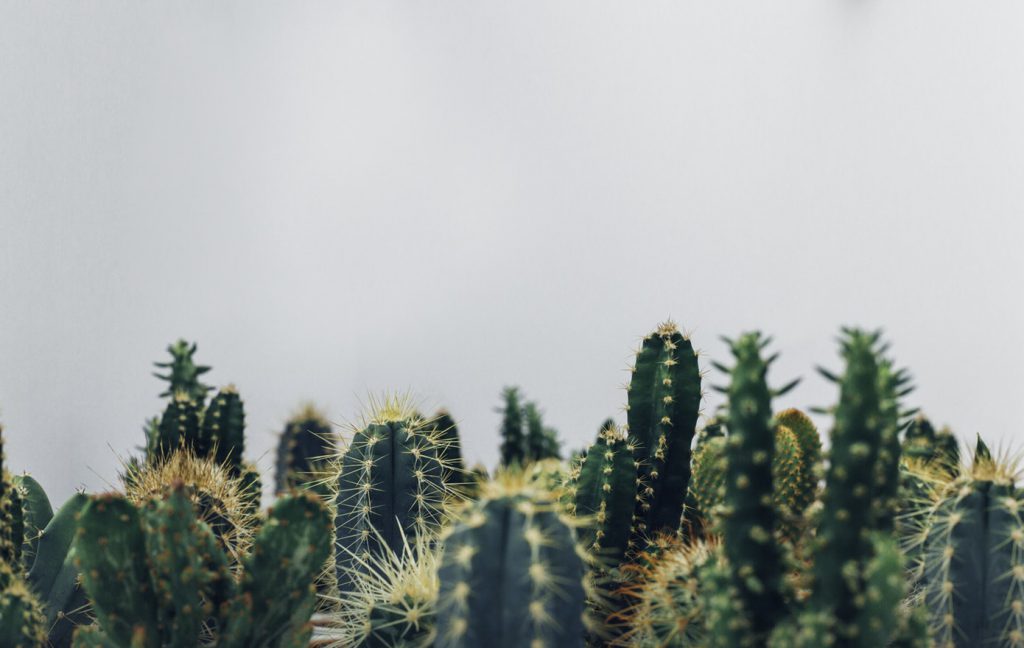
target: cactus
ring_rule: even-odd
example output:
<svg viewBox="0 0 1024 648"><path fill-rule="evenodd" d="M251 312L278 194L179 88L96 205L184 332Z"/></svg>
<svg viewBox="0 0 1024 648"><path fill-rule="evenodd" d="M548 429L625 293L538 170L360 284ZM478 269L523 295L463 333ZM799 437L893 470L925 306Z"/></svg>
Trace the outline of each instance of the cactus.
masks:
<svg viewBox="0 0 1024 648"><path fill-rule="evenodd" d="M584 564L577 552L573 530L559 513L559 506L548 493L530 487L514 475L505 475L487 484L482 499L466 511L446 534L439 576L438 629L436 645L440 648L551 646L582 646L584 629Z"/></svg>
<svg viewBox="0 0 1024 648"><path fill-rule="evenodd" d="M1016 467L1006 461L993 459L983 444L979 442L972 468L957 479L937 488L934 497L924 514L917 518L905 539L921 560L921 586L935 644L942 647L993 646L1017 646L1024 642L1024 498L1015 483Z"/></svg>
<svg viewBox="0 0 1024 648"><path fill-rule="evenodd" d="M254 540L252 553L243 559L237 583L211 529L196 516L190 496L180 481L164 495L138 508L121 495L109 494L93 498L80 514L77 536L77 554L83 580L94 604L98 628L76 632L76 645L100 645L127 648L215 645L225 648L293 648L307 641L311 630L307 621L314 605L313 580L329 552L330 527L328 511L316 499L306 496L285 497L277 502Z"/></svg>
<svg viewBox="0 0 1024 648"><path fill-rule="evenodd" d="M638 445L640 462L639 477L643 497L637 504L637 529L640 535L649 537L661 532L675 532L680 525L685 497L690 476L691 444L699 412L701 397L701 377L696 354L690 340L679 332L673 322L666 322L644 339L635 361L628 390L628 428L630 437Z"/></svg>
<svg viewBox="0 0 1024 648"><path fill-rule="evenodd" d="M536 403L529 402L523 407L523 412L526 422L526 460L531 461L541 461L547 459L560 459L560 443L557 438L557 431L544 425L542 414Z"/></svg>
<svg viewBox="0 0 1024 648"><path fill-rule="evenodd" d="M570 480L570 512L582 521L581 538L584 546L603 563L614 566L621 562L627 554L639 549L631 543L634 537L636 501L638 497L635 441L630 440L613 425L603 427Z"/></svg>
<svg viewBox="0 0 1024 648"><path fill-rule="evenodd" d="M195 400L183 390L175 393L166 408L154 433L148 437L146 456L148 462L157 462L180 448L187 447L196 452L201 420L201 409Z"/></svg>
<svg viewBox="0 0 1024 648"><path fill-rule="evenodd" d="M335 436L330 424L324 415L311 404L306 404L288 420L278 442L275 481L275 494L285 493L295 488L311 488L326 495L322 474L329 458L336 450Z"/></svg>
<svg viewBox="0 0 1024 648"><path fill-rule="evenodd" d="M776 421L779 426L787 428L792 431L796 438L801 458L801 465L799 483L795 485L791 507L792 513L800 516L817 497L818 483L818 470L820 466L822 457L822 445L820 436L816 427L809 417L798 409L792 408L776 414Z"/></svg>
<svg viewBox="0 0 1024 648"><path fill-rule="evenodd" d="M344 593L353 589L352 575L371 558L385 555L387 546L393 552L401 551L404 536L414 540L420 533L435 533L445 518L448 501L454 494L443 479L452 468L444 462L442 436L424 421L414 417L408 402L388 397L367 416L366 425L355 433L341 461L335 484L336 567L339 590Z"/></svg>
<svg viewBox="0 0 1024 648"><path fill-rule="evenodd" d="M518 388L514 387L506 387L503 392L504 407L500 411L503 415L501 431L502 444L500 450L501 466L521 465L525 463L526 453L522 407L520 403Z"/></svg>
<svg viewBox="0 0 1024 648"><path fill-rule="evenodd" d="M458 428L455 421L447 410L442 408L434 416L430 421L431 426L437 431L443 448L442 457L444 463L451 466L456 477L465 473L466 467L462 454L461 445Z"/></svg>
<svg viewBox="0 0 1024 648"><path fill-rule="evenodd" d="M21 559L26 569L31 567L35 556L40 534L53 516L53 510L47 495L42 487L35 479L28 475L21 475L13 477L13 484L20 494L24 520L24 537L21 554Z"/></svg>
<svg viewBox="0 0 1024 648"><path fill-rule="evenodd" d="M46 645L47 639L45 620L40 603L21 579L10 571L11 567L5 563L0 563L0 644L6 648L38 648Z"/></svg>
<svg viewBox="0 0 1024 648"><path fill-rule="evenodd" d="M214 389L200 381L200 376L209 371L210 367L195 364L193 358L197 348L195 343L190 344L182 338L167 347L167 351L171 354L172 358L170 362L154 363L159 369L168 370L165 375L155 371L153 375L168 382L167 388L159 397L173 397L177 394L183 392L192 400L201 406L205 400L206 394Z"/></svg>
<svg viewBox="0 0 1024 648"><path fill-rule="evenodd" d="M324 625L329 629L323 637L325 645L332 648L426 648L432 645L436 635L436 607L439 590L438 572L440 556L435 541L421 535L411 543L405 542L400 552L392 552L389 547L383 556L375 556L354 575L355 588L344 597L326 597L337 606L339 611L329 614Z"/></svg>
<svg viewBox="0 0 1024 648"><path fill-rule="evenodd" d="M752 640L749 645L758 645L771 631L785 607L781 590L782 578L781 556L774 539L777 515L770 496L773 492L773 463L776 433L772 418L771 399L795 387L795 381L774 392L767 386L767 372L775 357L765 360L760 355L770 341L757 333L751 333L729 342L736 365L730 369L717 365L729 373L727 428L725 498L722 525L724 551L732 570L733 584L739 596L738 604L746 615ZM799 466L799 450L792 432L783 427L790 442L781 444L789 456L784 457L785 465Z"/></svg>
<svg viewBox="0 0 1024 648"><path fill-rule="evenodd" d="M234 385L228 385L219 391L210 403L202 417L201 429L194 445L197 455L204 457L212 457L218 464L227 465L236 474L242 470L245 442L244 436L245 426L244 405Z"/></svg>
<svg viewBox="0 0 1024 648"><path fill-rule="evenodd" d="M706 640L700 572L717 549L715 543L702 541L682 543L678 542L652 556L641 556L633 570L638 572L622 590L622 594L633 602L621 614L627 631L613 641L611 645L641 648L684 648L701 644Z"/></svg>
<svg viewBox="0 0 1024 648"><path fill-rule="evenodd" d="M187 447L168 455L165 459L145 464L128 464L121 477L127 498L139 507L154 499L164 497L173 484L180 482L196 510L198 519L209 526L224 549L236 562L246 553L255 524L254 516L258 509L258 499L253 507L253 485L247 486L240 477L234 477L227 467L199 457Z"/></svg>

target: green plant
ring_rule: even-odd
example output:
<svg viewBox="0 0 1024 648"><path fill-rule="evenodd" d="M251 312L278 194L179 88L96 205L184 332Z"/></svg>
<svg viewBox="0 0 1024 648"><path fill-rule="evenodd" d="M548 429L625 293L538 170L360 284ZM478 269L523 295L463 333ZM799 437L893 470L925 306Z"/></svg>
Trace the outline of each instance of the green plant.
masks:
<svg viewBox="0 0 1024 648"><path fill-rule="evenodd" d="M456 494L444 481L451 468L444 460L444 443L438 431L416 416L407 402L396 398L387 398L381 403L372 405L373 410L366 418L366 424L354 434L341 460L335 484L336 572L339 590L344 593L354 589L353 575L375 557L401 550L405 538L415 539L422 533L436 533L444 520L449 499Z"/></svg>
<svg viewBox="0 0 1024 648"><path fill-rule="evenodd" d="M233 574L226 556L208 525L199 520L184 485L178 482L163 496L138 507L120 494L107 494L92 499L80 515L77 538L77 556L85 585L94 604L98 625L76 632L76 645L152 648L215 645L223 648L296 647L305 645L311 631L308 621L316 601L313 582L330 550L330 524L328 510L312 495L294 495L277 501L254 539L252 551L242 559L237 577Z"/></svg>
<svg viewBox="0 0 1024 648"><path fill-rule="evenodd" d="M650 537L662 532L675 532L680 525L685 497L690 476L691 446L701 402L701 377L696 354L689 338L680 333L674 323L666 322L645 338L636 357L628 390L627 420L629 436L637 445L639 462L638 477L642 498L637 501L637 530L640 535Z"/></svg>
<svg viewBox="0 0 1024 648"><path fill-rule="evenodd" d="M468 509L446 533L439 577L438 628L436 645L440 648L467 648L487 645L496 648L531 646L581 646L583 641L584 585L585 566L577 551L573 530L561 514L559 505L548 492L526 485L520 476L506 474L487 484L481 500Z"/></svg>
<svg viewBox="0 0 1024 648"><path fill-rule="evenodd" d="M182 338L168 346L167 351L172 356L169 362L160 362L154 363L156 367L167 372L165 373L154 372L153 375L168 382L166 390L159 395L163 397L172 397L181 392L185 393L187 397L200 405L205 401L206 394L214 389L200 381L200 376L211 370L209 366L196 365L193 358L197 348L196 343L190 344Z"/></svg>
<svg viewBox="0 0 1024 648"><path fill-rule="evenodd" d="M305 404L288 421L278 441L275 478L275 492L279 494L287 492L295 488L311 488L322 494L327 494L327 485L323 477L330 459L336 451L336 438L330 424L322 413L311 404Z"/></svg>
<svg viewBox="0 0 1024 648"><path fill-rule="evenodd" d="M526 455L526 441L524 430L523 413L518 388L514 387L505 387L502 397L505 405L500 411L503 416L500 434L502 439L500 454L502 466L521 465L525 463Z"/></svg>

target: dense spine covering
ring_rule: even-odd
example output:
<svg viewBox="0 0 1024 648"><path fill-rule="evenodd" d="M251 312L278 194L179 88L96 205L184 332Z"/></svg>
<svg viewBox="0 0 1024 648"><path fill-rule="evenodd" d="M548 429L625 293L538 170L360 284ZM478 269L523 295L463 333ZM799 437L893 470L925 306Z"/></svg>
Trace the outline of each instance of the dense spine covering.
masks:
<svg viewBox="0 0 1024 648"><path fill-rule="evenodd" d="M515 465L521 465L525 463L526 453L526 441L524 433L523 413L518 390L514 387L507 387L503 392L504 405L501 411L503 416L500 434L502 441L500 451L501 465L509 467Z"/></svg>
<svg viewBox="0 0 1024 648"><path fill-rule="evenodd" d="M330 424L323 413L310 404L305 404L294 416L289 419L278 441L275 477L275 493L281 494L296 488L313 488L322 491L323 477L322 472L336 448L335 435Z"/></svg>
<svg viewBox="0 0 1024 648"><path fill-rule="evenodd" d="M644 496L638 504L638 531L649 537L661 532L675 532L680 524L690 474L691 446L699 413L701 398L701 376L696 353L689 338L680 333L673 322L667 322L645 338L636 357L628 390L628 434L638 444L640 464L639 475Z"/></svg>
<svg viewBox="0 0 1024 648"><path fill-rule="evenodd" d="M352 580L364 567L368 560L385 555L388 549L393 552L401 551L405 538L414 539L421 533L433 533L442 524L451 490L445 482L445 475L450 471L443 458L443 443L437 431L408 412L396 411L376 416L362 429L355 433L341 461L335 493L336 570L339 590L344 593L354 587Z"/></svg>
<svg viewBox="0 0 1024 648"><path fill-rule="evenodd" d="M789 429L795 436L800 453L800 481L794 492L794 500L792 504L792 512L797 515L801 515L816 498L818 489L818 472L822 459L822 442L817 428L808 416L798 409L793 408L782 411L776 415L776 421L778 425Z"/></svg>
<svg viewBox="0 0 1024 648"><path fill-rule="evenodd" d="M731 380L727 391L728 395L725 496L722 527L724 550L733 575L733 584L739 595L735 602L737 614L746 615L753 638L749 645L759 645L771 630L784 610L784 602L781 590L782 569L780 553L775 540L776 512L771 500L773 489L773 458L775 454L775 427L772 420L771 400L773 395L767 384L767 371L773 359L763 360L761 353L770 341L757 333L749 333L730 343L735 365L730 371Z"/></svg>
<svg viewBox="0 0 1024 648"><path fill-rule="evenodd" d="M560 515L559 506L548 493L519 485L491 483L481 500L463 514L446 535L441 566L437 642L438 648L465 648L578 647L583 645L584 580L585 566L576 548L573 530Z"/></svg>
<svg viewBox="0 0 1024 648"><path fill-rule="evenodd" d="M638 497L635 443L613 425L607 427L603 426L595 442L588 450L578 469L573 471L569 486L571 512L582 522L581 537L584 546L603 563L616 565L637 548L631 544L635 523L636 501Z"/></svg>

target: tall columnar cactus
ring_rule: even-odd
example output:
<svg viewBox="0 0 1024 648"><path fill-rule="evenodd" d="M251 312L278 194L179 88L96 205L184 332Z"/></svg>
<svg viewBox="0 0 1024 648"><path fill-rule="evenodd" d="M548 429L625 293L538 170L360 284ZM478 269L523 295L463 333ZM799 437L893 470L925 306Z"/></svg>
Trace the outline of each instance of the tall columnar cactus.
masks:
<svg viewBox="0 0 1024 648"><path fill-rule="evenodd" d="M461 442L457 425L447 409L439 409L428 424L437 431L443 451L442 456L444 462L451 467L457 477L466 472L466 466L462 455ZM453 480L458 482L459 478Z"/></svg>
<svg viewBox="0 0 1024 648"><path fill-rule="evenodd" d="M888 423L884 409L897 407L887 401L899 396L884 392L885 359L881 357L880 333L846 328L840 346L847 365L841 377L822 370L823 375L839 384L840 390L839 402L834 411L835 418L826 486L817 534L817 547L814 553L812 604L829 621L836 648L857 645L857 637L861 636L861 609L866 587L865 569L875 553L871 539L873 530L884 526L889 500L877 487L878 476L886 470L880 467L880 450ZM883 463L899 459L882 455Z"/></svg>
<svg viewBox="0 0 1024 648"><path fill-rule="evenodd" d="M773 491L773 459L775 455L775 427L772 417L771 398L795 386L795 381L774 393L767 385L767 372L774 358L763 359L761 354L770 341L757 333L748 333L729 343L736 363L731 369L720 368L729 372L727 427L725 497L722 526L725 553L733 573L733 584L740 596L735 602L738 613L746 616L750 625L751 645L759 645L770 632L785 608L781 589L782 573L781 557L774 538L777 515L771 499ZM799 451L794 440L786 449L794 466L799 464Z"/></svg>
<svg viewBox="0 0 1024 648"><path fill-rule="evenodd" d="M169 362L158 362L153 364L167 373L153 372L155 376L168 382L167 389L159 395L163 397L172 397L183 391L190 399L201 405L205 400L206 394L214 389L200 381L200 376L211 370L209 366L196 365L193 358L198 346L194 343L190 344L182 338L167 347L167 351L171 354L172 358Z"/></svg>
<svg viewBox="0 0 1024 648"><path fill-rule="evenodd" d="M279 494L287 492L295 488L306 488L315 487L318 491L323 481L323 472L330 458L336 451L336 438L331 426L322 412L311 404L305 404L298 412L289 419L278 441L275 478L275 492Z"/></svg>
<svg viewBox="0 0 1024 648"><path fill-rule="evenodd" d="M504 406L500 411L503 416L500 433L502 440L500 451L501 465L505 466L520 465L525 464L526 454L526 441L524 430L523 412L517 387L506 387L503 393Z"/></svg>
<svg viewBox="0 0 1024 648"><path fill-rule="evenodd" d="M934 499L905 539L919 550L910 552L920 556L924 605L930 615L931 632L937 646L945 647L994 646L1007 647L1024 645L1024 498L1015 482L1015 467L986 455L986 451L976 451L972 468L960 477L936 491Z"/></svg>
<svg viewBox="0 0 1024 648"><path fill-rule="evenodd" d="M526 460L531 461L542 461L546 459L560 459L560 443L557 437L557 431L544 425L542 413L536 403L528 402L523 409L526 422Z"/></svg>
<svg viewBox="0 0 1024 648"><path fill-rule="evenodd" d="M583 544L600 562L615 566L631 552L638 549L631 544L634 536L636 501L640 495L637 488L636 445L613 424L609 427L603 427L582 462L572 474L569 485L570 511L583 522L581 533Z"/></svg>
<svg viewBox="0 0 1024 648"><path fill-rule="evenodd" d="M922 464L930 464L936 468L941 469L952 477L956 476L959 470L960 458L958 443L955 436L946 427L937 432L927 418L919 414L907 427L902 444L902 454L909 460Z"/></svg>
<svg viewBox="0 0 1024 648"><path fill-rule="evenodd" d="M879 362L879 406L882 419L873 498L876 504L873 508L877 516L871 525L875 529L891 533L895 527L897 513L899 509L901 443L900 435L907 422L906 414L900 410L900 400L914 389L909 383L910 379L906 371L895 369L889 359L881 358Z"/></svg>
<svg viewBox="0 0 1024 648"><path fill-rule="evenodd" d="M690 340L678 331L674 323L666 322L644 339L635 361L628 389L628 430L639 449L641 487L644 496L638 504L638 529L641 534L652 536L660 532L674 532L679 527L690 473L691 445L699 413L701 398L701 377L696 354Z"/></svg>
<svg viewBox="0 0 1024 648"><path fill-rule="evenodd" d="M184 647L214 645L224 648L291 648L305 644L311 632L308 621L316 601L313 582L330 550L329 513L315 497L304 495L283 498L276 503L254 541L253 551L245 557L236 578L209 527L197 519L191 501L179 483L164 497L139 508L119 494L101 495L88 503L79 518L77 553L84 581L94 605L98 625L76 632L76 644L130 648Z"/></svg>
<svg viewBox="0 0 1024 648"><path fill-rule="evenodd" d="M450 469L443 458L444 446L440 433L420 420L404 403L388 400L369 416L366 425L355 433L340 463L335 495L336 567L339 590L344 593L354 588L352 580L371 558L385 555L388 547L393 553L401 550L405 538L415 539L419 534L436 532L444 519L452 492L444 480Z"/></svg>
<svg viewBox="0 0 1024 648"><path fill-rule="evenodd" d="M245 418L244 405L234 385L228 385L219 391L209 404L203 416L198 438L194 444L197 455L204 457L212 457L217 463L229 466L234 473L240 473L243 466L245 442Z"/></svg>
<svg viewBox="0 0 1024 648"><path fill-rule="evenodd" d="M519 648L525 646L582 646L584 629L584 564L577 551L573 530L560 515L559 506L547 493L517 483L514 476L505 476L501 482L488 484L482 499L463 514L446 535L440 574L437 647L442 648Z"/></svg>

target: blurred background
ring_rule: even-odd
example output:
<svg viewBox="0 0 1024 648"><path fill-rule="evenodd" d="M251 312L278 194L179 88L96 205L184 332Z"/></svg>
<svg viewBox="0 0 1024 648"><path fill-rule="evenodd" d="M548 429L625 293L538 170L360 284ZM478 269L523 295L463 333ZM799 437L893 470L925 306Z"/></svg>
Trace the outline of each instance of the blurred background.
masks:
<svg viewBox="0 0 1024 648"><path fill-rule="evenodd" d="M214 385L236 384L247 406L249 455L270 475L275 437L300 401L314 399L339 425L355 418L369 394L410 389L428 412L444 404L459 422L469 461L497 462L500 389L518 384L572 449L590 441L605 416L624 422L626 371L639 338L669 316L691 331L712 383L722 382L709 360L729 360L718 336L756 328L775 335L774 384L805 378L777 407L830 405L838 394L813 367L839 367L835 337L840 325L884 327L898 362L911 368L919 388L908 400L967 440L979 431L1004 446L1020 442L1024 385L1024 119L1024 4L1014 0L970 4L948 0L851 0L604 2L305 2L69 3L24 0L0 3L0 412L12 471L30 470L58 501L77 487L101 490L115 483L119 460L143 443L142 421L161 412L163 384L149 373L178 336L199 342L197 361L215 367L205 378ZM704 408L710 414L720 398L710 393Z"/></svg>

